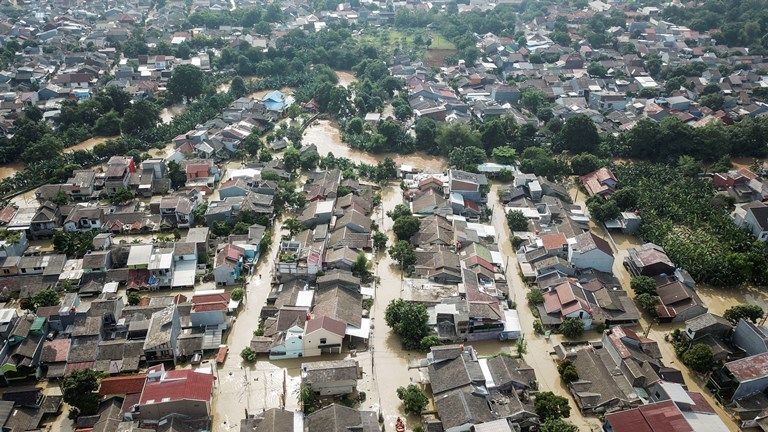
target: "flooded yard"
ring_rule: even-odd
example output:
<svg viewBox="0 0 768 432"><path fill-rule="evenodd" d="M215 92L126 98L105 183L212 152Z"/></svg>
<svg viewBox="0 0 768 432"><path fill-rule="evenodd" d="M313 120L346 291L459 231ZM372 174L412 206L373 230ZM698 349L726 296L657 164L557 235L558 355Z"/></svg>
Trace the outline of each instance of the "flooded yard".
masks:
<svg viewBox="0 0 768 432"><path fill-rule="evenodd" d="M68 147L63 150L64 153L71 153L80 150L89 150L93 149L97 145L103 143L111 139L115 139L119 137L119 134L114 136L100 137L94 137L83 141L79 143L72 146Z"/></svg>
<svg viewBox="0 0 768 432"><path fill-rule="evenodd" d="M163 124L167 124L171 122L175 116L182 114L187 111L187 106L181 103L175 104L171 106L163 108L160 113L160 118Z"/></svg>
<svg viewBox="0 0 768 432"><path fill-rule="evenodd" d="M403 155L397 154L373 154L352 148L342 141L341 134L337 124L328 120L317 120L305 130L302 145L315 144L321 157L331 153L336 157L343 157L358 162L364 162L368 164L375 164L389 157L399 164L405 164L414 166L430 172L441 172L448 167L445 158L428 155L424 153L415 153Z"/></svg>
<svg viewBox="0 0 768 432"><path fill-rule="evenodd" d="M24 164L20 162L15 163L7 164L0 165L0 179L13 176L24 168Z"/></svg>
<svg viewBox="0 0 768 432"><path fill-rule="evenodd" d="M357 81L357 79L352 72L346 71L335 71L338 78L338 85L346 88L353 83Z"/></svg>

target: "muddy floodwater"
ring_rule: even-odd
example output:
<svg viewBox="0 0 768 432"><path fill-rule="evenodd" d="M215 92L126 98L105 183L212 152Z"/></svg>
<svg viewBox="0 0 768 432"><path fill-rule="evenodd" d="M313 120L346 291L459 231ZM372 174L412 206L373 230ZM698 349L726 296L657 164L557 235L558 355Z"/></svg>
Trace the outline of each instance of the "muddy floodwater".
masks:
<svg viewBox="0 0 768 432"><path fill-rule="evenodd" d="M114 136L104 137L94 137L83 141L79 143L72 146L68 147L63 150L64 153L71 153L80 150L89 150L93 149L97 145L103 143L111 139L115 139L119 137L119 134Z"/></svg>
<svg viewBox="0 0 768 432"><path fill-rule="evenodd" d="M187 111L187 106L183 104L179 103L180 104L175 104L171 106L163 108L160 113L161 120L165 125L171 122L175 116L182 114Z"/></svg>
<svg viewBox="0 0 768 432"><path fill-rule="evenodd" d="M353 83L357 81L357 79L354 74L348 71L335 71L338 78L338 85L346 88Z"/></svg>
<svg viewBox="0 0 768 432"><path fill-rule="evenodd" d="M390 153L386 154L373 154L352 148L342 141L340 130L336 124L328 120L317 120L304 131L303 145L315 144L321 157L331 153L336 157L344 157L356 162L364 162L372 165L390 156L396 163L411 165L425 171L440 172L447 168L447 164L444 158L432 156L420 152L403 155Z"/></svg>

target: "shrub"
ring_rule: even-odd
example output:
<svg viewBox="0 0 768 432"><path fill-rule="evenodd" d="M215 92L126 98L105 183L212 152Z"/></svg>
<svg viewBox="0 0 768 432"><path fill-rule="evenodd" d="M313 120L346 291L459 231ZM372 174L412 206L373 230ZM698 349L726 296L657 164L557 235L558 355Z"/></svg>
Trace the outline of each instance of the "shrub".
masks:
<svg viewBox="0 0 768 432"><path fill-rule="evenodd" d="M530 306L531 305L536 306L540 305L544 303L544 296L540 289L535 288L526 293L526 298Z"/></svg>
<svg viewBox="0 0 768 432"><path fill-rule="evenodd" d="M566 384L579 380L579 376L576 368L570 360L564 360L558 364L558 371L561 378Z"/></svg>
<svg viewBox="0 0 768 432"><path fill-rule="evenodd" d="M231 295L232 300L238 301L242 300L244 295L244 291L242 287L237 287L232 290Z"/></svg>
<svg viewBox="0 0 768 432"><path fill-rule="evenodd" d="M423 410L427 405L429 399L417 385L411 384L406 387L399 387L397 390L398 397L403 403L405 411L408 414L420 415Z"/></svg>
<svg viewBox="0 0 768 432"><path fill-rule="evenodd" d="M247 363L254 363L256 360L257 354L253 349L249 347L245 347L241 352L240 354L242 359Z"/></svg>
<svg viewBox="0 0 768 432"><path fill-rule="evenodd" d="M636 276L631 279L630 285L636 295L645 294L656 295L656 283L654 279L650 277L646 276Z"/></svg>
<svg viewBox="0 0 768 432"><path fill-rule="evenodd" d="M576 318L567 318L560 324L560 331L565 337L573 339L582 336L584 331L584 325L582 321Z"/></svg>

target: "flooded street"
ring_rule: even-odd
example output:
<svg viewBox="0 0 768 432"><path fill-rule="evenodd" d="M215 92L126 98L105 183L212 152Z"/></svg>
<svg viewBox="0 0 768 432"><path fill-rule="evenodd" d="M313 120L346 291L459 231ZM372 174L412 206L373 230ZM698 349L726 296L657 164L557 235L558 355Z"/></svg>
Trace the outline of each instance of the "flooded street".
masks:
<svg viewBox="0 0 768 432"><path fill-rule="evenodd" d="M373 330L370 343L373 368L373 377L379 398L380 410L383 417L385 430L393 430L397 417L406 417L396 393L398 387L406 386L412 383L408 368L409 362L423 358L425 353L403 351L399 339L386 324L385 313L388 304L401 296L402 280L401 274L395 262L384 251L376 257L375 273L379 280L371 313L373 320ZM394 244L395 238L392 228L393 221L384 214L403 202L399 188L393 184L381 189L382 204L371 217L388 236L388 246ZM410 429L418 419L411 417L406 422Z"/></svg>
<svg viewBox="0 0 768 432"><path fill-rule="evenodd" d="M243 364L240 353L245 347L249 346L254 332L258 326L261 308L265 305L270 289L270 280L279 243L280 222L276 222L273 232L272 247L268 255L261 260L251 276L247 277L247 289L240 311L228 334L226 343L229 347L229 353L224 364L218 368L213 401L214 431L226 431L239 428L239 422L245 415L245 411L257 413L272 407L298 408L296 397L289 394L299 387L297 380L300 362L289 365L285 362L273 363L262 357L253 365ZM283 367L288 367L284 372Z"/></svg>
<svg viewBox="0 0 768 432"><path fill-rule="evenodd" d="M506 274L510 290L509 297L516 303L521 325L522 333L527 344L527 353L523 356L526 362L534 368L539 385L539 391L549 391L567 398L571 407L571 414L568 420L578 427L580 431L601 431L601 423L597 418L583 416L576 405L568 389L559 377L553 355L553 347L560 343L559 335L553 335L548 342L543 336L535 334L533 330L533 323L536 318L529 307L526 299L527 289L519 274L517 259L511 243L511 236L506 220L503 208L498 199L498 191L500 184L492 184L488 197L488 206L493 209L492 223L497 233L497 243L502 254L508 257ZM509 349L514 351L514 346Z"/></svg>
<svg viewBox="0 0 768 432"><path fill-rule="evenodd" d="M331 153L336 157L344 157L356 162L362 162L373 165L389 156L398 164L408 164L429 172L443 172L447 167L447 162L445 158L428 155L424 153L415 153L403 155L395 154L372 154L364 151L351 148L346 143L342 142L341 133L337 125L329 120L317 120L305 130L302 145L315 144L321 157Z"/></svg>

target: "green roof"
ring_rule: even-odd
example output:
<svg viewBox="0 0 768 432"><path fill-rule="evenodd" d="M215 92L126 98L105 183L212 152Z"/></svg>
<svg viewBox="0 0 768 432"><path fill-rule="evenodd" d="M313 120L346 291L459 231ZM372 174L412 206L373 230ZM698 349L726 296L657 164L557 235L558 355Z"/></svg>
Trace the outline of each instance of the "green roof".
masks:
<svg viewBox="0 0 768 432"><path fill-rule="evenodd" d="M33 322L30 328L30 331L37 332L41 332L46 319L43 317L37 317Z"/></svg>

